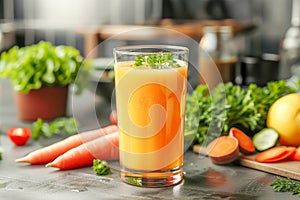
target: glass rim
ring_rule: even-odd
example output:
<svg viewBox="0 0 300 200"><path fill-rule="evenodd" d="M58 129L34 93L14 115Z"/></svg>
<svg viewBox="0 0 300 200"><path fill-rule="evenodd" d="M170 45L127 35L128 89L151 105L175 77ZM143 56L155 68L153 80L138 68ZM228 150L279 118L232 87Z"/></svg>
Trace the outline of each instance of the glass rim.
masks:
<svg viewBox="0 0 300 200"><path fill-rule="evenodd" d="M187 47L174 45L129 45L125 46L122 46L113 48L113 52L120 55L120 54L125 55L143 55L159 53L159 54L168 53L172 53L175 55L187 54L189 51L189 49ZM147 49L157 49L157 50L161 49L161 51L145 51Z"/></svg>

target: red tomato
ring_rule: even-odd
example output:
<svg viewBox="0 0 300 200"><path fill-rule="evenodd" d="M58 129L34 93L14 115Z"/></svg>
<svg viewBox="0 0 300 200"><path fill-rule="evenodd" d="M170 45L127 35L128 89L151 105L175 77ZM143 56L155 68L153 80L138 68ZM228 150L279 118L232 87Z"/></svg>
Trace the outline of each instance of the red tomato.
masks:
<svg viewBox="0 0 300 200"><path fill-rule="evenodd" d="M116 110L112 110L110 114L110 122L115 125L117 125L117 114Z"/></svg>
<svg viewBox="0 0 300 200"><path fill-rule="evenodd" d="M7 133L8 136L13 143L18 146L21 146L25 145L31 136L31 130L27 128L10 128Z"/></svg>

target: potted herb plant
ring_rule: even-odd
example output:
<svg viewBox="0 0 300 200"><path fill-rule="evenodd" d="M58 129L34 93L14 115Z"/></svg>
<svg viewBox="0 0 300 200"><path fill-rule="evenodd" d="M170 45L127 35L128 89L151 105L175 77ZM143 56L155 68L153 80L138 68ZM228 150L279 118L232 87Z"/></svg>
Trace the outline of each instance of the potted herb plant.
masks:
<svg viewBox="0 0 300 200"><path fill-rule="evenodd" d="M18 117L22 120L34 121L38 118L46 120L50 120L61 116L65 116L66 112L67 99L68 95L68 86L74 82L83 60L78 50L71 46L54 46L49 42L42 41L30 46L22 47L14 46L6 52L2 52L0 60L0 78L9 78L12 86L15 92L14 93Z"/></svg>

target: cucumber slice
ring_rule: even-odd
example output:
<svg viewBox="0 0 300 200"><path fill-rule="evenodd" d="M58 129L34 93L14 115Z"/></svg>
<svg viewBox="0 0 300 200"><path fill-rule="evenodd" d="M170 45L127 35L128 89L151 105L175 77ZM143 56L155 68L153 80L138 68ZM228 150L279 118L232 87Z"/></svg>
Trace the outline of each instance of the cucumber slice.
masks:
<svg viewBox="0 0 300 200"><path fill-rule="evenodd" d="M252 140L255 147L258 151L263 151L273 147L276 146L278 139L279 141L279 136L278 132L271 128L266 128L264 129L263 129L259 132L254 135Z"/></svg>

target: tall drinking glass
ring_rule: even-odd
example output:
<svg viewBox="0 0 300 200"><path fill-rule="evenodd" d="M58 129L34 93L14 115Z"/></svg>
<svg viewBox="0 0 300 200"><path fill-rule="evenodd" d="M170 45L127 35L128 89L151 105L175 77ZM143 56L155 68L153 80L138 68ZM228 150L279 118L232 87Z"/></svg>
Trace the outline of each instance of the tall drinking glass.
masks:
<svg viewBox="0 0 300 200"><path fill-rule="evenodd" d="M188 62L188 48L176 46L152 45L118 47L113 50L114 58L116 106L118 118L121 177L122 181L134 185L146 187L157 187L173 185L181 182L183 177L182 171L184 147L184 132L185 101L187 86Z"/></svg>

